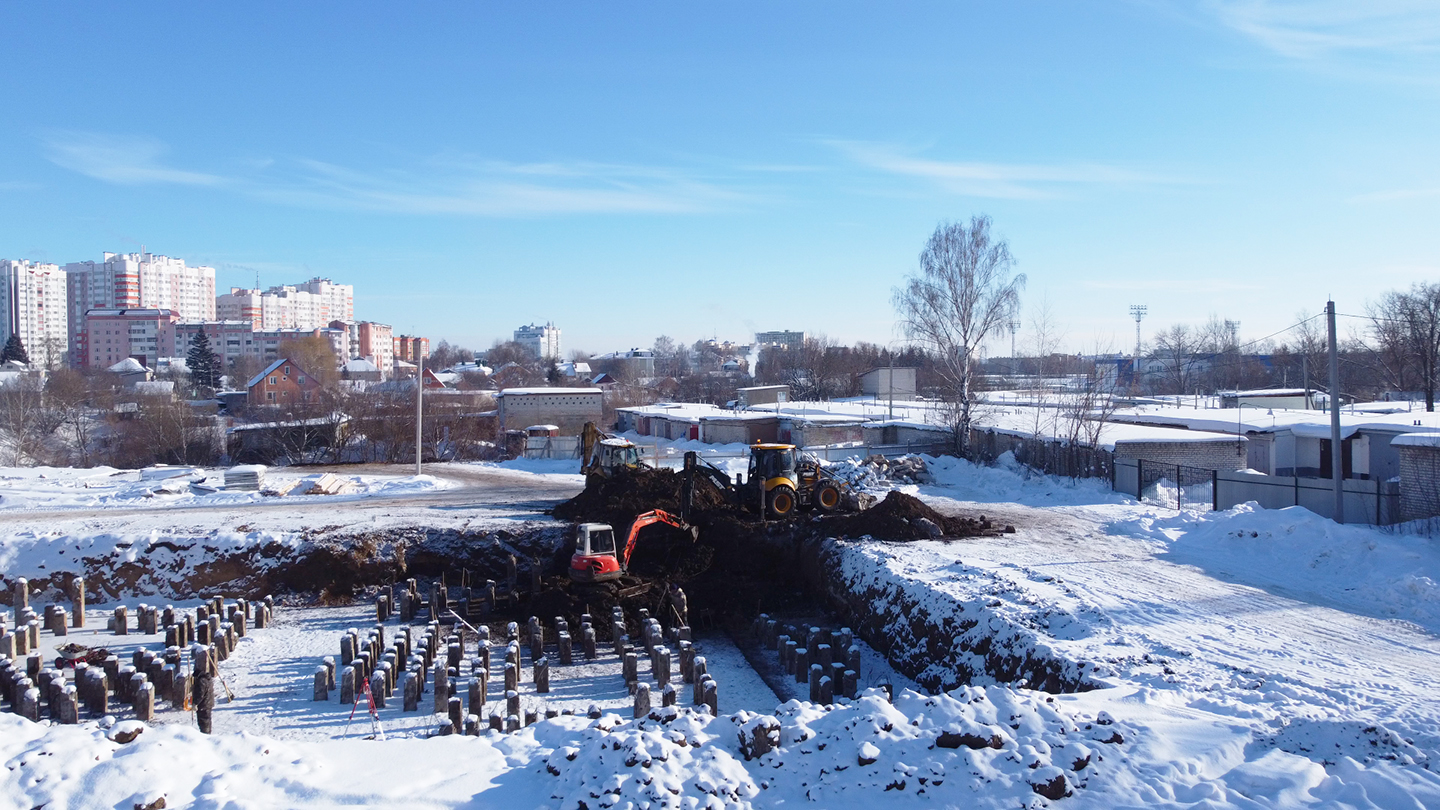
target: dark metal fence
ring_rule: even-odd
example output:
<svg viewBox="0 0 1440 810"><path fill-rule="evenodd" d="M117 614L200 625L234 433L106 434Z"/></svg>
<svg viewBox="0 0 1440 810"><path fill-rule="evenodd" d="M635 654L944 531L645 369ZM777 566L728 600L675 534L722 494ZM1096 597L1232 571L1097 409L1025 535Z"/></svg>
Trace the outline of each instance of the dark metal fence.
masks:
<svg viewBox="0 0 1440 810"><path fill-rule="evenodd" d="M1137 465L1139 484L1136 498L1142 498L1145 491L1163 481L1169 481L1176 486L1176 510L1183 509L1187 504L1192 508L1216 509L1217 483L1217 474L1216 470L1139 459ZM1208 492L1201 493L1195 490L1208 484ZM1191 490L1187 500L1187 489ZM1161 493L1157 491L1157 497L1161 497Z"/></svg>
<svg viewBox="0 0 1440 810"><path fill-rule="evenodd" d="M1023 437L984 429L972 428L969 449L970 460L990 465L1006 452L1011 452L1018 462L1044 473L1073 478L1102 478L1114 481L1114 454L1107 450L1032 437Z"/></svg>

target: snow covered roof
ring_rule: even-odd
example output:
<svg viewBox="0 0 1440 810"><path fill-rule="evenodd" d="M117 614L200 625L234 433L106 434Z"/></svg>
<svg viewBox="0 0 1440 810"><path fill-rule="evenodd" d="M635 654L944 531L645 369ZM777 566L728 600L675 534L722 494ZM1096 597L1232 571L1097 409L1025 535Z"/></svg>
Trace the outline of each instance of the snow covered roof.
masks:
<svg viewBox="0 0 1440 810"><path fill-rule="evenodd" d="M1277 389L1260 389L1240 391L1225 391L1218 394L1224 398L1232 398L1241 397L1252 398L1275 397L1290 397L1303 396L1307 393L1307 389L1301 388L1279 388Z"/></svg>
<svg viewBox="0 0 1440 810"><path fill-rule="evenodd" d="M500 391L496 396L517 395L575 395L590 394L599 395L603 393L601 389L592 387L586 388L550 388L538 387L536 388L507 388Z"/></svg>
<svg viewBox="0 0 1440 810"><path fill-rule="evenodd" d="M132 357L128 357L123 360L116 363L109 367L108 370L115 373L137 373L146 371L145 367L139 361Z"/></svg>
<svg viewBox="0 0 1440 810"><path fill-rule="evenodd" d="M1145 423L1223 432L1233 434L1237 431L1267 433L1287 430L1296 436L1328 439L1330 435L1330 418L1328 412L1316 411L1253 408L1229 409L1209 409L1189 407L1143 407L1119 410L1109 417L1112 422ZM1340 416L1342 438L1348 438L1361 430L1376 432L1421 432L1426 429L1440 431L1440 413L1381 413L1351 412L1343 407Z"/></svg>
<svg viewBox="0 0 1440 810"><path fill-rule="evenodd" d="M344 365L342 370L353 373L371 373L378 372L379 368L375 364L368 360L363 358L357 358L349 360Z"/></svg>
<svg viewBox="0 0 1440 810"><path fill-rule="evenodd" d="M1409 433L1397 436L1391 440L1390 445L1395 446L1418 447L1440 448L1440 433Z"/></svg>
<svg viewBox="0 0 1440 810"><path fill-rule="evenodd" d="M174 381L162 380L164 381L137 381L134 385L134 390L138 393L153 395L165 395L172 394L174 390Z"/></svg>
<svg viewBox="0 0 1440 810"><path fill-rule="evenodd" d="M265 376L271 373L286 363L289 359L281 358L275 361L248 381L246 387L247 389L253 387L261 382Z"/></svg>

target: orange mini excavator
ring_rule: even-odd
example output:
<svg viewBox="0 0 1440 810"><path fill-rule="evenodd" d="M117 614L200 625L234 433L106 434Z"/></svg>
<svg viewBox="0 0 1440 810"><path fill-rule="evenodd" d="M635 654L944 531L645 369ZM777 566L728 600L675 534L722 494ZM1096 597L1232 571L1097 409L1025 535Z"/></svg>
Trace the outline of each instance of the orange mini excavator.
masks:
<svg viewBox="0 0 1440 810"><path fill-rule="evenodd" d="M664 523L690 533L692 543L698 536L698 529L685 521L659 509L640 514L631 524L622 552L617 554L614 529L607 523L581 523L577 528L576 549L571 561L569 573L572 580L581 583L598 583L619 580L624 578L641 529L656 523Z"/></svg>

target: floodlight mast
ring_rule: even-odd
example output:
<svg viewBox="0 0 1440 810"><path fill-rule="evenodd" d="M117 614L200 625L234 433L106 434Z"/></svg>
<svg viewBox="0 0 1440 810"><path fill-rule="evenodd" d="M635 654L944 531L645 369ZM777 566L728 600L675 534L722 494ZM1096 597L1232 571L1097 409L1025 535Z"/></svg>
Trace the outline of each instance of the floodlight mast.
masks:
<svg viewBox="0 0 1440 810"><path fill-rule="evenodd" d="M1142 340L1141 335L1141 322L1148 310L1147 306L1142 304L1136 305L1131 304L1128 309L1136 324L1136 340L1134 356L1132 367L1132 386L1138 388L1140 369L1140 362Z"/></svg>

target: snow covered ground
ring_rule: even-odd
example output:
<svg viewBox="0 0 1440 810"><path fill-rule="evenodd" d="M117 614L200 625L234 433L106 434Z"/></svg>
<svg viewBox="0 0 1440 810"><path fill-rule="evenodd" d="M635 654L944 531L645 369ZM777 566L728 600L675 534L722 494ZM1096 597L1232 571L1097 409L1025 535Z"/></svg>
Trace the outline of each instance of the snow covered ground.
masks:
<svg viewBox="0 0 1440 810"><path fill-rule="evenodd" d="M107 467L85 468L0 468L0 510L40 511L115 508L168 508L176 506L239 506L269 499L259 491L225 491L223 470L184 467L123 470ZM332 495L309 495L303 494L320 475L303 469L271 468L266 471L266 486L273 487L299 482L288 498L340 502L378 496L395 497L443 490L457 486L453 481L428 475L415 476L359 475L341 476L344 492Z"/></svg>
<svg viewBox="0 0 1440 810"><path fill-rule="evenodd" d="M753 703L722 689L722 718L685 713L638 722L617 711L599 720L564 715L508 736L405 738L405 720L385 724L403 738L383 742L334 738L330 710L309 702L304 677L322 654L337 654L339 627L370 625L358 615L315 613L314 627L254 632L231 662L276 646L243 687L262 696L263 710L220 707L216 723L247 730L206 738L177 723L153 727L128 744L112 741L118 727L34 725L0 714L0 805L23 807L129 807L166 796L167 807L511 806L536 807L867 807L911 804L944 807L1440 808L1440 643L1436 583L1440 581L1440 556L1424 538L1329 523L1301 509L1182 512L1115 494L1099 482L1055 480L1012 467L980 468L951 458L931 461L935 484L907 488L942 510L981 511L1018 529L1006 537L911 543L857 543L846 549L847 563L876 581L899 582L937 612L949 604L980 607L1060 660L1088 663L1095 690L1057 695L984 682L935 697L900 691L892 705L875 693L854 705L825 709L794 701L771 707L758 679ZM575 486L567 473L499 469L518 486ZM774 750L756 753L757 726ZM293 609L281 613L286 622L310 615ZM516 511L533 508L517 493ZM597 672L595 685L619 679Z"/></svg>

